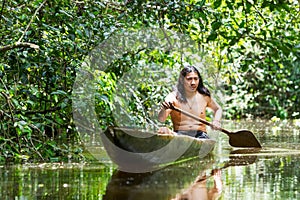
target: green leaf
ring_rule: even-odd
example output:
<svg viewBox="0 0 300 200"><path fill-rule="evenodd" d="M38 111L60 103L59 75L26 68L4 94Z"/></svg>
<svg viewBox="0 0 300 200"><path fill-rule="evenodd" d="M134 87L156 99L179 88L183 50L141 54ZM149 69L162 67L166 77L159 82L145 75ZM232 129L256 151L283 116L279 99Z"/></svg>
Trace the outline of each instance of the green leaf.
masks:
<svg viewBox="0 0 300 200"><path fill-rule="evenodd" d="M67 95L67 93L65 91L61 90L56 90L58 91L51 92L51 95L59 94L60 95Z"/></svg>
<svg viewBox="0 0 300 200"><path fill-rule="evenodd" d="M195 6L197 6L197 9L201 8L204 4L205 4L206 0L202 0L202 1L196 3Z"/></svg>
<svg viewBox="0 0 300 200"><path fill-rule="evenodd" d="M207 16L204 12L198 12L199 17L203 19L204 21L208 21Z"/></svg>
<svg viewBox="0 0 300 200"><path fill-rule="evenodd" d="M222 0L216 0L215 2L214 0L213 6L215 9L220 7L222 3Z"/></svg>
<svg viewBox="0 0 300 200"><path fill-rule="evenodd" d="M212 29L215 31L221 27L222 23L219 21L214 21L212 24Z"/></svg>
<svg viewBox="0 0 300 200"><path fill-rule="evenodd" d="M208 36L207 40L210 41L214 41L217 37L218 36L216 32L212 31L210 35Z"/></svg>

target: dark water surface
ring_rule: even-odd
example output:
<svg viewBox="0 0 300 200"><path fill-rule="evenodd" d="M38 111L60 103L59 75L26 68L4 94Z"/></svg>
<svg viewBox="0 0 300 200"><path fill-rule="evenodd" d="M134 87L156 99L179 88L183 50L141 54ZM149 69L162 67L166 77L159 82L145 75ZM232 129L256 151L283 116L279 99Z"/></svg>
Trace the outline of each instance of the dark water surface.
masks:
<svg viewBox="0 0 300 200"><path fill-rule="evenodd" d="M112 163L44 163L0 166L0 199L28 200L33 199L105 199L109 200L130 199L152 200L185 199L222 199L239 200L282 199L287 200L300 199L300 135L299 127L296 123L286 122L245 121L232 123L224 123L223 127L232 130L247 129L253 131L263 146L262 150L237 149L230 147L228 143L228 138L224 133L211 132L212 136L219 139L212 155L201 159L196 159L170 166L157 171L142 174L119 172Z"/></svg>

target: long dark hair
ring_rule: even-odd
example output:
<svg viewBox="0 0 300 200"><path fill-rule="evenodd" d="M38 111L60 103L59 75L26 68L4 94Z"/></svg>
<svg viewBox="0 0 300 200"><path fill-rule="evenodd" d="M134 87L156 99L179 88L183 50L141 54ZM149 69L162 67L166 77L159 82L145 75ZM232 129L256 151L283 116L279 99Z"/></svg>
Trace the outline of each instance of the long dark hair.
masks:
<svg viewBox="0 0 300 200"><path fill-rule="evenodd" d="M199 78L199 84L197 88L197 91L202 94L210 97L210 91L203 85L203 81L201 76L198 70L193 66L185 66L181 71L178 80L178 82L175 89L176 93L176 98L182 103L186 103L187 101L185 94L184 83L184 79L188 73L194 72L197 73L197 74Z"/></svg>

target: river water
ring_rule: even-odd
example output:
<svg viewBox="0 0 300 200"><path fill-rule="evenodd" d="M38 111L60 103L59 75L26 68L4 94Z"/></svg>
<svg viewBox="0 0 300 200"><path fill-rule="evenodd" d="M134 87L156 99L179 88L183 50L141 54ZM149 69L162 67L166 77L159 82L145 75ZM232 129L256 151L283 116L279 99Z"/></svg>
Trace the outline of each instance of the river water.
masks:
<svg viewBox="0 0 300 200"><path fill-rule="evenodd" d="M115 165L106 158L98 162L88 163L30 163L19 165L0 165L0 199L30 200L35 199L103 199L109 200L130 199L168 200L173 199L204 199L257 200L264 199L273 200L280 199L289 200L300 199L300 131L299 124L288 121L276 122L257 120L233 122L224 122L223 127L231 130L248 129L254 133L263 147L261 150L238 149L230 147L227 135L211 130L211 136L217 139L217 144L212 155L200 159L196 159L166 167L157 171L145 173L129 173L118 171Z"/></svg>

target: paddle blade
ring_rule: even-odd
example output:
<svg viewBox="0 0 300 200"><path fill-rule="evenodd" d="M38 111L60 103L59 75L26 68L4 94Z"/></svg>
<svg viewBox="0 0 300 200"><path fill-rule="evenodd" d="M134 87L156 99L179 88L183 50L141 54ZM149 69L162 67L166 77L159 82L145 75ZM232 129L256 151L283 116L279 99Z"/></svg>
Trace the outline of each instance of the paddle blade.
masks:
<svg viewBox="0 0 300 200"><path fill-rule="evenodd" d="M248 147L261 148L261 146L259 142L256 138L253 133L247 130L239 130L241 131L234 132L227 134L229 137L229 144L234 147Z"/></svg>

